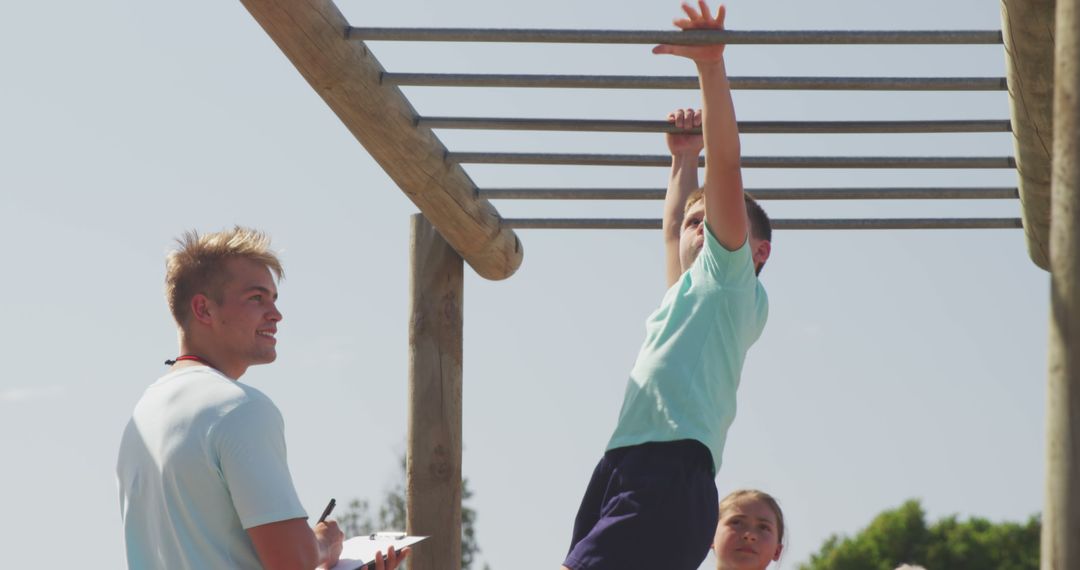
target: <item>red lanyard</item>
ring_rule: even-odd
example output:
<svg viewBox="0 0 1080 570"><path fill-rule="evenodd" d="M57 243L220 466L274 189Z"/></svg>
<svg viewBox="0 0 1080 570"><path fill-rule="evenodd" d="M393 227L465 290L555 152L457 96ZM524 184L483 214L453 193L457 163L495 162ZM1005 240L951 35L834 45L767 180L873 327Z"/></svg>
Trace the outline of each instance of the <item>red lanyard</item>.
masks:
<svg viewBox="0 0 1080 570"><path fill-rule="evenodd" d="M175 364L181 361L194 361L209 367L213 368L213 365L207 360L199 356L191 354L184 354L186 355L181 355L176 358L172 360L166 360L165 364L170 366Z"/></svg>

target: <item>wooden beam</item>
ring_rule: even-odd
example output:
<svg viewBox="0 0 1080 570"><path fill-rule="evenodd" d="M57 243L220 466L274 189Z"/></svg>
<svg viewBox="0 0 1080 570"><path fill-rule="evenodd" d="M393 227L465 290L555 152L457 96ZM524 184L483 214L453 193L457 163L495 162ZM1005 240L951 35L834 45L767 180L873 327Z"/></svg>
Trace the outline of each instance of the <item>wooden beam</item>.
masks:
<svg viewBox="0 0 1080 570"><path fill-rule="evenodd" d="M381 83L383 68L363 43L345 39L349 24L331 0L240 0L312 87L317 92L376 161L464 259L482 276L489 279L504 279L513 274L521 263L523 252L520 242L513 231L501 226L499 213L489 202L477 196L475 185L460 166L445 160L446 148L429 128L417 126L418 115L398 87Z"/></svg>
<svg viewBox="0 0 1080 570"><path fill-rule="evenodd" d="M445 570L461 567L462 435L462 336L463 268L462 259L422 215L416 214L411 220L411 282L409 332L409 418L406 478L408 533L414 535L424 535L432 537L417 547L409 566L411 570Z"/></svg>
<svg viewBox="0 0 1080 570"><path fill-rule="evenodd" d="M1050 194L1050 171L1053 137L1052 108L1054 81L1054 0L1000 0L1006 58L1008 90L1011 104L1015 151L1025 233L1030 257L1041 268L1049 270Z"/></svg>
<svg viewBox="0 0 1080 570"><path fill-rule="evenodd" d="M1050 232L1051 292L1051 316L1049 346L1049 379L1047 393L1047 454L1045 503L1042 521L1041 566L1043 570L1080 570L1080 0L1058 0L1057 11L1054 107L1054 146L1051 205L1052 221Z"/></svg>

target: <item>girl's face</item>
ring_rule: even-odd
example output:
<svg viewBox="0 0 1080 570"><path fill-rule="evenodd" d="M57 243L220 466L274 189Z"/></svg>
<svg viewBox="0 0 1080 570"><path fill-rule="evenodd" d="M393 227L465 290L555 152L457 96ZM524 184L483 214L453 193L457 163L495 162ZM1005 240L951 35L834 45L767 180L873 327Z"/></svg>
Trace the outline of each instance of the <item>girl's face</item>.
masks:
<svg viewBox="0 0 1080 570"><path fill-rule="evenodd" d="M779 559L782 549L779 539L779 532L776 514L766 503L754 498L748 497L737 500L722 511L713 546L717 556L719 570L763 570L772 562Z"/></svg>

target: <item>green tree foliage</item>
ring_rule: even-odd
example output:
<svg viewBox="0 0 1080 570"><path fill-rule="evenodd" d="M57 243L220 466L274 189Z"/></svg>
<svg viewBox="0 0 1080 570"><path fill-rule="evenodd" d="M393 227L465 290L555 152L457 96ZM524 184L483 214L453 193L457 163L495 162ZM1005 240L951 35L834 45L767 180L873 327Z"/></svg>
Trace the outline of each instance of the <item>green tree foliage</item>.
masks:
<svg viewBox="0 0 1080 570"><path fill-rule="evenodd" d="M899 507L879 514L867 527L852 538L833 536L826 540L819 552L811 556L810 561L800 565L800 570L892 570L904 563L921 565L930 570L1039 570L1039 538L1041 526L1038 516L1031 517L1026 524L1012 523L993 523L979 517L960 522L956 516L945 517L932 525L927 525L924 512L918 500L909 500Z"/></svg>
<svg viewBox="0 0 1080 570"><path fill-rule="evenodd" d="M399 457L400 476L393 486L383 494L382 501L377 510L377 516L373 516L370 501L357 499L350 501L345 511L336 518L346 536L364 535L379 531L406 530L405 470L406 466L405 456ZM469 488L467 479L462 480L462 570L471 570L481 550L477 541L475 525L477 518L476 511L465 503L474 495ZM485 564L483 570L490 570L489 566Z"/></svg>

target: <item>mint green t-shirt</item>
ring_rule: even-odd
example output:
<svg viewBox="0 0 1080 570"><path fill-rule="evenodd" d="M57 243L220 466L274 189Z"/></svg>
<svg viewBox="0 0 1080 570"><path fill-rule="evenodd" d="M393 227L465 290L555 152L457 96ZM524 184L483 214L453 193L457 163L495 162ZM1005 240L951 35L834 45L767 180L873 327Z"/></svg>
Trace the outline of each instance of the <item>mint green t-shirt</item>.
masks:
<svg viewBox="0 0 1080 570"><path fill-rule="evenodd" d="M768 296L755 274L748 238L739 250L727 251L706 226L704 246L693 264L665 294L659 307L646 320L646 337L631 372L617 426L608 446L608 450L650 442L662 442L689 439L700 441L711 451L715 472L720 468L727 432L736 414L736 393L746 353L761 334L768 315Z"/></svg>

